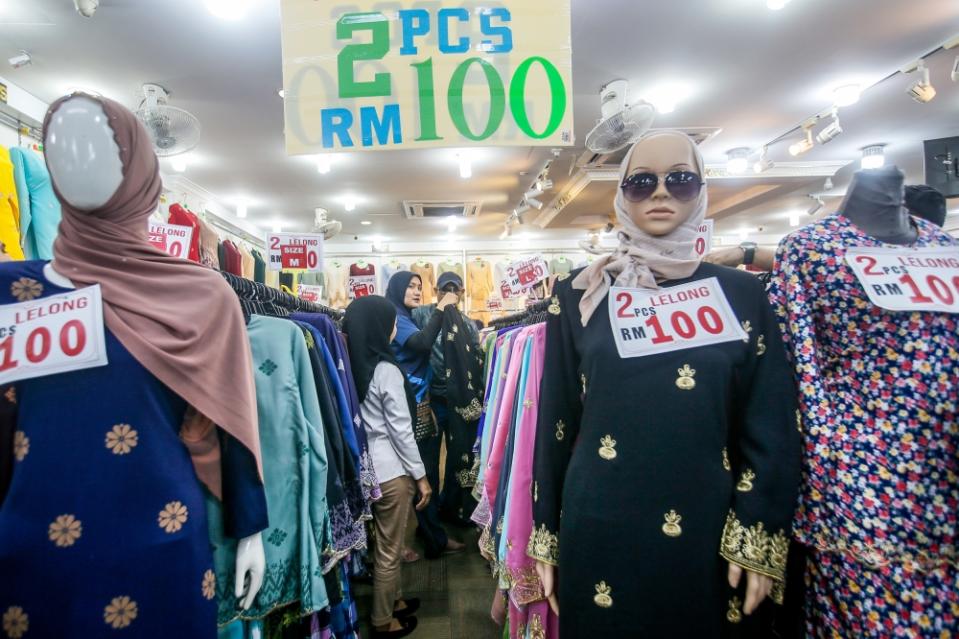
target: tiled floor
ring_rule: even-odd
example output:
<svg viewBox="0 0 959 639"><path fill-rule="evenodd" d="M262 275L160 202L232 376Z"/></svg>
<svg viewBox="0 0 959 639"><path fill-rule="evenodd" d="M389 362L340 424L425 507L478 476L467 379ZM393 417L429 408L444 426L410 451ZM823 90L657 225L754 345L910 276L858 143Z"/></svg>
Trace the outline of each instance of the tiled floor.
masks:
<svg viewBox="0 0 959 639"><path fill-rule="evenodd" d="M417 630L409 637L416 639L498 639L502 637L502 629L497 627L490 618L490 608L494 592L494 582L487 563L480 555L476 544L478 532L457 530L452 532L452 536L462 539L468 546L465 552L430 561L425 559L404 566L403 575L404 596L421 598L422 606L417 616L419 622ZM369 619L372 590L372 585L360 584L355 589L364 638L369 636ZM414 543L413 547L422 554L422 549Z"/></svg>

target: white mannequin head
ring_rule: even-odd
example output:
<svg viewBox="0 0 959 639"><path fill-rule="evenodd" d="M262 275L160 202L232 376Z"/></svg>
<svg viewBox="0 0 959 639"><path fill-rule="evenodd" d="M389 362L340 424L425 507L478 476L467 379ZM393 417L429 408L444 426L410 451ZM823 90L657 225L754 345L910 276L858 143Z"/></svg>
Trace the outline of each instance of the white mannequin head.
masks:
<svg viewBox="0 0 959 639"><path fill-rule="evenodd" d="M61 198L72 207L81 211L92 211L105 205L117 190L123 179L123 167L118 146L108 118L100 103L79 93L63 102L52 115L46 130L44 143L46 162L53 182Z"/></svg>

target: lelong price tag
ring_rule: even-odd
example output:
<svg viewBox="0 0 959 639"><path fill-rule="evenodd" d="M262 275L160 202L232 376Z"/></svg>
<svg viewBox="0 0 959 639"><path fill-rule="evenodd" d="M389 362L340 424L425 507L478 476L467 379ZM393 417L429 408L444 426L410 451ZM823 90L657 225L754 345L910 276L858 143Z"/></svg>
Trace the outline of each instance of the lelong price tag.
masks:
<svg viewBox="0 0 959 639"><path fill-rule="evenodd" d="M364 275L360 276L349 276L348 285L350 299L355 299L375 294L376 290L375 285L376 279L375 275Z"/></svg>
<svg viewBox="0 0 959 639"><path fill-rule="evenodd" d="M647 290L612 287L609 297L609 314L617 348L621 358L639 357L719 343L748 339L716 278L710 278L688 284L667 288L652 294Z"/></svg>
<svg viewBox="0 0 959 639"><path fill-rule="evenodd" d="M310 302L319 303L322 297L323 286L319 285L310 285L300 284L298 288L298 292L300 299Z"/></svg>
<svg viewBox="0 0 959 639"><path fill-rule="evenodd" d="M694 247L697 256L702 257L706 255L711 250L714 225L713 219L707 219L697 228L697 236Z"/></svg>
<svg viewBox="0 0 959 639"><path fill-rule="evenodd" d="M267 236L267 244L269 255L269 270L278 271L287 269L314 272L322 271L323 247L323 235L317 234L272 233Z"/></svg>
<svg viewBox="0 0 959 639"><path fill-rule="evenodd" d="M541 256L534 256L513 262L506 268L506 278L500 282L500 290L504 297L512 297L520 295L525 290L531 288L549 275L548 264Z"/></svg>
<svg viewBox="0 0 959 639"><path fill-rule="evenodd" d="M25 302L0 306L0 384L26 379L100 366L107 364L102 307L102 299L99 284L75 291Z"/></svg>
<svg viewBox="0 0 959 639"><path fill-rule="evenodd" d="M188 259L188 250L193 238L194 229L190 226L169 224L150 221L149 226L149 240L152 245L174 257Z"/></svg>
<svg viewBox="0 0 959 639"><path fill-rule="evenodd" d="M871 302L877 306L890 311L921 311L959 313L959 247L939 247L918 249L855 247L847 250L845 259L859 280Z"/></svg>

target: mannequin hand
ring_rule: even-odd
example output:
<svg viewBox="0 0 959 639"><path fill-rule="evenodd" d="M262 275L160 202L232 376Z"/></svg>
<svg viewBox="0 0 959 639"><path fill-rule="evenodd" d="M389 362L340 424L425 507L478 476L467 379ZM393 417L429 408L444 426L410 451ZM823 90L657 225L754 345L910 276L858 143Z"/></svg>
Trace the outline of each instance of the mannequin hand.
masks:
<svg viewBox="0 0 959 639"><path fill-rule="evenodd" d="M431 499L432 493L432 489L426 476L425 476L417 480L417 488L420 498L415 507L415 511L422 511L427 507Z"/></svg>
<svg viewBox="0 0 959 639"><path fill-rule="evenodd" d="M744 250L738 246L719 249L710 252L704 257L704 261L710 263L732 267L737 267L743 263L745 255Z"/></svg>
<svg viewBox="0 0 959 639"><path fill-rule="evenodd" d="M548 600L550 607L557 616L559 616L559 610L558 599L555 590L556 567L541 561L536 561L535 568L538 576L543 586L544 593Z"/></svg>
<svg viewBox="0 0 959 639"><path fill-rule="evenodd" d="M743 608L744 614L750 615L758 608L760 604L770 593L773 585L773 581L770 577L746 570L747 577L746 598ZM729 583L732 588L738 587L743 572L743 568L733 563L729 563L728 579Z"/></svg>
<svg viewBox="0 0 959 639"><path fill-rule="evenodd" d="M442 312L447 306L451 305L455 306L458 302L458 298L455 294L451 293L445 293L443 297L437 305L437 310Z"/></svg>
<svg viewBox="0 0 959 639"><path fill-rule="evenodd" d="M248 610L251 606L262 585L265 571L265 557L261 534L260 532L240 540L237 548L236 565L235 597L241 599L241 606L242 610ZM244 588L247 575L249 575L249 589Z"/></svg>

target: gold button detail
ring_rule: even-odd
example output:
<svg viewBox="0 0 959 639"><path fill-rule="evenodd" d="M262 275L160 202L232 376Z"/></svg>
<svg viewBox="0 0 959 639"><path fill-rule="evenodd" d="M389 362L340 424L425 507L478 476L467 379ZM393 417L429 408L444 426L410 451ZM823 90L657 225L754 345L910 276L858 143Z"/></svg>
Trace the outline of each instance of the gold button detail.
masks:
<svg viewBox="0 0 959 639"><path fill-rule="evenodd" d="M600 440L601 446L599 449L599 454L602 459L607 460L613 460L618 456L615 447L617 442L610 435L606 435Z"/></svg>
<svg viewBox="0 0 959 639"><path fill-rule="evenodd" d="M548 308L548 313L555 315L560 315L561 309L559 303L558 298L554 296L551 300L551 303Z"/></svg>
<svg viewBox="0 0 959 639"><path fill-rule="evenodd" d="M737 624L741 622L743 614L740 608L742 604L741 600L737 597L733 597L729 602L729 609L726 616L727 619L730 623Z"/></svg>
<svg viewBox="0 0 959 639"><path fill-rule="evenodd" d="M558 441L562 441L565 437L564 429L566 425L563 420L559 420L556 425L556 431L555 436Z"/></svg>
<svg viewBox="0 0 959 639"><path fill-rule="evenodd" d="M613 604L613 600L611 596L611 587L607 585L605 581L602 581L595 586L596 594L594 597L594 603L601 608L610 608Z"/></svg>
<svg viewBox="0 0 959 639"><path fill-rule="evenodd" d="M750 492L753 488L753 482L756 478L756 474L750 469L746 469L741 476L739 481L736 487L739 492Z"/></svg>
<svg viewBox="0 0 959 639"><path fill-rule="evenodd" d="M682 518L675 510L671 510L664 516L665 522L662 527L663 533L670 537L679 537L682 533L682 529L680 525Z"/></svg>
<svg viewBox="0 0 959 639"><path fill-rule="evenodd" d="M764 341L765 337L764 335L759 335L757 342L757 356L761 356L765 354L767 349L766 345Z"/></svg>
<svg viewBox="0 0 959 639"><path fill-rule="evenodd" d="M696 370L691 368L687 363L683 368L677 370L679 375L675 382L677 387L682 390L691 390L695 388L696 384L695 380L693 379L696 374Z"/></svg>
<svg viewBox="0 0 959 639"><path fill-rule="evenodd" d="M730 461L728 455L728 450L724 447L722 451L722 459L723 467L727 472L732 470Z"/></svg>

